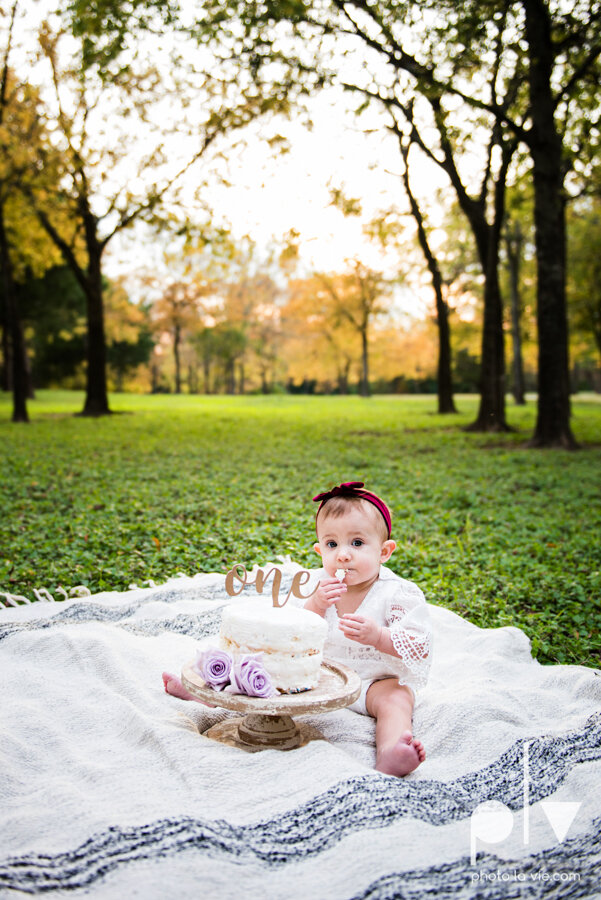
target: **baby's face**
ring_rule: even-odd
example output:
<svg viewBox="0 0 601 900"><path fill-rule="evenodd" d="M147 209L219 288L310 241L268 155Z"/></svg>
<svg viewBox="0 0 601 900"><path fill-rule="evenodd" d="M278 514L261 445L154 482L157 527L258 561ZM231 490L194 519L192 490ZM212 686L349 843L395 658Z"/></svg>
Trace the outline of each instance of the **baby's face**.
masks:
<svg viewBox="0 0 601 900"><path fill-rule="evenodd" d="M377 577L380 565L389 558L395 546L393 541L382 539L381 529L374 517L357 506L351 507L341 516L327 516L327 509L320 513L317 522L318 543L314 545L316 550L322 557L324 567L328 575L334 576L337 569L345 569L346 573L344 580L349 585L358 585ZM380 516L379 512L374 509L375 515Z"/></svg>

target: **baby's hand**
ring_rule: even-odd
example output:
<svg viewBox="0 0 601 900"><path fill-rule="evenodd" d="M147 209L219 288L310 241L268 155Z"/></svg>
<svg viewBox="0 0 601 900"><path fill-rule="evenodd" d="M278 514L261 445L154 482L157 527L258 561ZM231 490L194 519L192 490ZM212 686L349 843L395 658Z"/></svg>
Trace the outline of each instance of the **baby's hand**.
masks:
<svg viewBox="0 0 601 900"><path fill-rule="evenodd" d="M347 586L338 579L334 577L326 577L320 582L318 590L312 596L310 599L313 603L316 611L319 611L321 615L324 615L328 608L335 604L341 597L343 593L347 590Z"/></svg>
<svg viewBox="0 0 601 900"><path fill-rule="evenodd" d="M382 628L374 620L355 614L346 614L340 618L339 626L346 637L365 645L376 646L379 641L382 632Z"/></svg>

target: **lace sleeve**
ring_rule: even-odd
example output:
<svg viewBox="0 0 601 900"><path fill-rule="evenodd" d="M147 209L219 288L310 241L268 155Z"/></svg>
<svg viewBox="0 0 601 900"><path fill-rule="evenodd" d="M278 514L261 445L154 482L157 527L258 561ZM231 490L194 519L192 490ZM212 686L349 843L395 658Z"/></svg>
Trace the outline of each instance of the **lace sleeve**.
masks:
<svg viewBox="0 0 601 900"><path fill-rule="evenodd" d="M387 613L387 623L394 648L399 659L411 675L411 681L420 686L426 683L431 662L432 634L430 620L424 595L417 585L410 582L403 582L390 598Z"/></svg>

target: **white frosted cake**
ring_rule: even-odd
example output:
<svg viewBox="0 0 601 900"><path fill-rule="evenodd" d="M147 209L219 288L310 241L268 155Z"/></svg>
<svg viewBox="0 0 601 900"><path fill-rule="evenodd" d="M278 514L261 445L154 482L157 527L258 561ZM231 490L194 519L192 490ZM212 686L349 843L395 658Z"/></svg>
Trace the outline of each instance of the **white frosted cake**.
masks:
<svg viewBox="0 0 601 900"><path fill-rule="evenodd" d="M308 610L287 605L277 608L263 600L251 600L224 607L220 630L220 647L233 655L263 653L262 662L275 688L284 693L306 690L316 687L319 680L327 629L326 621L317 614Z"/></svg>

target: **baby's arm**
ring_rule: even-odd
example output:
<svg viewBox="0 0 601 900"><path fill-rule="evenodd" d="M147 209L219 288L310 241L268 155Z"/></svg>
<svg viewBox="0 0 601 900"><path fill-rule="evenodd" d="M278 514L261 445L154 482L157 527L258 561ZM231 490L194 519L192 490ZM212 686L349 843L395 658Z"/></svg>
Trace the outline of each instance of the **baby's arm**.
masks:
<svg viewBox="0 0 601 900"><path fill-rule="evenodd" d="M328 608L336 603L347 589L346 585L338 579L333 577L327 577L322 579L316 592L305 603L304 608L314 612L324 617Z"/></svg>

